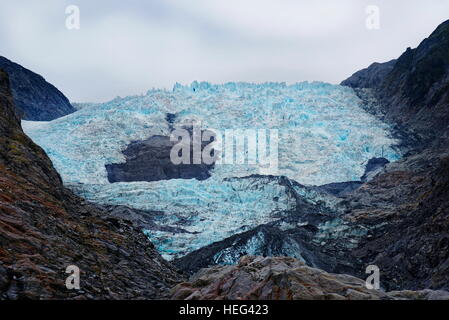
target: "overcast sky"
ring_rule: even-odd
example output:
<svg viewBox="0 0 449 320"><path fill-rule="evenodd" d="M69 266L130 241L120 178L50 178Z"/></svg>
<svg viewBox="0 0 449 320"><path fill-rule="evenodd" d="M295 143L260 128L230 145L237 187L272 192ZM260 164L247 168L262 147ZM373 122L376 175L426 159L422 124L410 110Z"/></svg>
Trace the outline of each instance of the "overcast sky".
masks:
<svg viewBox="0 0 449 320"><path fill-rule="evenodd" d="M57 87L72 101L106 101L118 96L141 94L152 88L171 88L175 82L186 84L194 80L221 83L231 81L248 81L252 82L283 81L289 83L318 80L337 83L373 62L383 62L397 57L408 47L415 47L443 21L449 19L449 0L313 0L146 0L109 1L75 0L18 0L10 1L0 0L0 54L40 74ZM80 8L80 30L66 29L66 7L73 4ZM366 29L367 5L377 5L380 10L380 30Z"/></svg>

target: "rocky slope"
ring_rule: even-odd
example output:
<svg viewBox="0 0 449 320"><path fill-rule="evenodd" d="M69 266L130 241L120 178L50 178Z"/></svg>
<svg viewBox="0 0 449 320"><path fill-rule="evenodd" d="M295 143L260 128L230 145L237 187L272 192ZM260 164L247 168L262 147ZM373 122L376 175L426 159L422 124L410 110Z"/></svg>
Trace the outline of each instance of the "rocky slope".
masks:
<svg viewBox="0 0 449 320"><path fill-rule="evenodd" d="M366 282L352 276L341 274L331 274L318 269L312 268L295 259L286 257L261 257L247 256L242 258L236 266L219 266L208 269L204 269L191 278L189 282L178 284L172 291L171 299L200 300L329 300L402 300L409 299L432 300L449 300L449 292L428 290L416 291L396 291L387 293L380 290L374 290L366 289Z"/></svg>
<svg viewBox="0 0 449 320"><path fill-rule="evenodd" d="M358 72L348 79L342 82L342 85L358 88L369 88L373 90L375 95L382 103L382 112L386 120L395 124L423 147L427 147L431 144L445 146L449 136L449 20L443 23L415 49L408 48L398 59L382 64L374 64L368 68Z"/></svg>
<svg viewBox="0 0 449 320"><path fill-rule="evenodd" d="M368 67L355 73L349 78L343 81L341 85L350 87L355 88L375 88L379 86L383 82L386 77L393 69L395 65L397 60L395 59L385 63L373 63Z"/></svg>
<svg viewBox="0 0 449 320"><path fill-rule="evenodd" d="M117 299L159 298L166 296L168 288L182 280L182 276L170 264L163 260L148 240L131 221L110 216L105 212L79 198L63 187L61 180L44 151L30 140L22 131L19 118L15 112L7 74L0 70L0 299L30 298L35 299L64 299L68 298L85 299L96 299L100 298ZM81 273L80 290L69 290L65 288L66 268L69 264L79 266Z"/></svg>
<svg viewBox="0 0 449 320"><path fill-rule="evenodd" d="M46 121L52 120L58 118L76 111L72 106L67 98L55 87L49 83L41 76L5 58L0 56L0 68L9 73L12 94L18 115L23 119L27 120Z"/></svg>
<svg viewBox="0 0 449 320"><path fill-rule="evenodd" d="M123 152L126 158L126 162L117 164L106 164L106 168L108 175L108 180L110 183L121 182L144 181L154 181L176 179L192 179L205 180L211 176L210 171L214 166L213 164L209 165L205 164L193 164L193 146L190 141L190 164L180 164L176 165L171 161L170 154L172 147L178 143L171 141L169 136L163 136L157 135L149 138L143 141L137 141L130 144ZM202 153L205 145L204 141L200 152Z"/></svg>
<svg viewBox="0 0 449 320"><path fill-rule="evenodd" d="M449 288L449 166L448 134L449 130L449 20L440 25L436 30L415 49L408 49L398 60L372 66L353 75L341 84L355 87L362 98L366 98L366 88L372 91L375 98L381 101L381 110L369 110L375 113L379 112L384 119L394 124L402 134L409 151L409 156L395 163L387 165L385 171L370 182L363 186L347 199L348 214L346 218L352 221L377 228L377 235L361 244L354 254L366 261L371 261L383 269L389 288Z"/></svg>
<svg viewBox="0 0 449 320"><path fill-rule="evenodd" d="M385 171L357 190L342 202L347 207L344 219L365 227L371 230L370 237L363 238L352 251L352 255L361 259L365 265L370 264L376 264L382 270L384 287L391 290L432 288L449 290L449 150L432 150L408 157L395 163L387 165Z"/></svg>

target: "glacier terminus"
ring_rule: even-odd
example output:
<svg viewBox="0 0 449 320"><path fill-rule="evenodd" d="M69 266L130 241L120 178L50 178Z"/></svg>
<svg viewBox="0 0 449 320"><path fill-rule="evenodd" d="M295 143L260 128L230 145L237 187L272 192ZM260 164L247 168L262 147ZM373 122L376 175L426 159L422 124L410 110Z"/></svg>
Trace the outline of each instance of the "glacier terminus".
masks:
<svg viewBox="0 0 449 320"><path fill-rule="evenodd" d="M229 83L218 85L205 82L194 82L187 86L176 84L172 90L152 89L145 94L115 99L106 103L86 104L77 112L49 122L21 121L25 132L46 151L67 186L90 201L105 205L120 205L135 209L151 212L151 228L144 228L144 232L167 259L179 258L202 247L264 224L279 221L287 217L297 203L292 200L292 192L310 202L324 201L325 205L332 205L332 197L314 190L314 186L350 181L359 181L369 160L381 157L393 162L402 156L390 127L363 109L362 102L351 88L319 82L289 84L281 83ZM201 123L203 128L228 129L274 129L279 132L278 167L276 175L262 169L257 165L238 164L207 167L201 173L201 179L194 178L196 172L183 178L162 168L163 179L134 179L130 181L112 181L108 175L107 166L125 164L142 155L143 150L148 153L154 152L148 141L157 141L157 151L169 147L166 140L174 128L185 126L193 121ZM257 252L257 240L246 249L246 253ZM294 182L293 189L282 183L275 176ZM322 224L323 233L330 226ZM140 142L146 142L145 146L137 147ZM221 262L227 261L223 255Z"/></svg>

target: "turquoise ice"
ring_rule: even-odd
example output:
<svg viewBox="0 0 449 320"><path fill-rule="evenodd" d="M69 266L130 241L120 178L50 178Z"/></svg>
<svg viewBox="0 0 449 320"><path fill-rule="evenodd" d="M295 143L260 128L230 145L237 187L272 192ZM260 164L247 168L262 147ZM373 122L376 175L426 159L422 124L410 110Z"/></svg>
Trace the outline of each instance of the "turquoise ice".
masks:
<svg viewBox="0 0 449 320"><path fill-rule="evenodd" d="M195 120L205 128L223 129L279 129L279 174L306 185L313 185L356 180L363 174L365 164L370 158L383 156L394 162L401 156L394 146L398 142L390 136L390 128L361 108L361 101L350 88L318 82L289 85L282 83L251 84L247 83L229 83L221 85L195 82L188 86L176 84L172 90L152 90L144 95L117 98L106 103L88 105L73 114L48 122L23 122L24 131L48 153L65 184L89 199L98 203L119 204L140 209L159 210L166 213L157 220L163 226L181 226L188 232L174 235L167 232L145 231L167 258L185 254L202 246L275 219L290 207L282 186L266 182L230 180L226 178L241 177L260 173L258 166L234 165L217 165L208 181L178 180L109 184L105 164L125 162L122 152L130 142L148 138L153 135L169 135L171 130L166 118L168 113L175 114L175 126Z"/></svg>

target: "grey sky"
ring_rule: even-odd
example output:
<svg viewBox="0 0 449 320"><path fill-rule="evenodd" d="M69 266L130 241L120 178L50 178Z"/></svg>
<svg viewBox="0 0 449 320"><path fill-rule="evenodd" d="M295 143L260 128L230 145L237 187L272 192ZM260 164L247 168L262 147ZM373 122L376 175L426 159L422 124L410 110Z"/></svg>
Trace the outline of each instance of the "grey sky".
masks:
<svg viewBox="0 0 449 320"><path fill-rule="evenodd" d="M105 101L118 96L141 94L154 87L172 88L174 82L189 83L195 80L219 83L230 81L284 81L290 83L307 80L318 80L337 83L374 61L382 62L397 57L408 47L415 47L443 21L449 19L449 0L338 0L305 1L297 0L162 0L95 1L90 0L18 0L10 1L0 0L0 54L40 74L66 94L71 101ZM65 7L71 4L79 5L81 15L81 30L68 30L65 26ZM368 30L365 26L367 4L380 7L380 30Z"/></svg>

